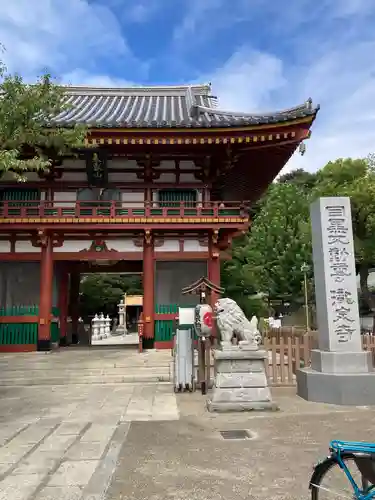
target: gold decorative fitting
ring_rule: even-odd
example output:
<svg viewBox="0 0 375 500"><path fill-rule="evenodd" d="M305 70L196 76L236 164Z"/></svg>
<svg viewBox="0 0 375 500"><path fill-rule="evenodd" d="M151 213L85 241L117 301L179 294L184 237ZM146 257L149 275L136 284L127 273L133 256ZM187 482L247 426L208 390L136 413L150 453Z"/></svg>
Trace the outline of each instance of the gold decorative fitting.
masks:
<svg viewBox="0 0 375 500"><path fill-rule="evenodd" d="M139 137L135 136L131 137L127 136L117 137L91 138L86 139L87 144L98 145L108 144L109 145L115 144L132 145L138 145L151 144L156 145L160 144L165 145L179 145L183 144L187 145L220 144L240 144L244 142L249 143L253 143L269 141L292 138L297 134L289 131L274 134L268 133L254 134L248 135L244 129L241 135L225 136L221 135L209 136L204 137L191 135L187 136L187 134L191 134L192 130L187 130L183 135L178 137L174 136L158 137ZM209 131L214 133L214 130Z"/></svg>
<svg viewBox="0 0 375 500"><path fill-rule="evenodd" d="M219 231L218 230L214 230L212 234L212 238L211 236L212 242L213 244L217 244L219 235Z"/></svg>
<svg viewBox="0 0 375 500"><path fill-rule="evenodd" d="M144 239L145 239L145 243L149 245L150 243L151 245L152 239L152 235L150 230L145 230Z"/></svg>
<svg viewBox="0 0 375 500"><path fill-rule="evenodd" d="M241 223L239 224L246 223L250 220L248 217L240 217L228 216L224 217L206 217L202 218L196 217L163 217L112 217L85 217L77 218L71 217L57 218L53 217L35 218L20 218L16 217L0 219L0 224L48 224L52 223L69 224L88 224L92 223L103 224L142 224L146 223L153 224L168 224L172 223L187 224L206 224Z"/></svg>

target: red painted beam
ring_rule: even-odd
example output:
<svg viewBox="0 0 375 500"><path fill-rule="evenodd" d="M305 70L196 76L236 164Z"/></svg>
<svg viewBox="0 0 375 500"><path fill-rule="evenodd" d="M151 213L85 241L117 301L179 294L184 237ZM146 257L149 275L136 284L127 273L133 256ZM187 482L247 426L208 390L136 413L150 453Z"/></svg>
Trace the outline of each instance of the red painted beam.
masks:
<svg viewBox="0 0 375 500"><path fill-rule="evenodd" d="M0 353L15 353L28 352L32 352L36 351L36 345L32 344L8 344L6 345L0 345Z"/></svg>
<svg viewBox="0 0 375 500"><path fill-rule="evenodd" d="M26 323L38 323L38 316L28 316L24 315L26 316L0 316L0 324L7 324Z"/></svg>
<svg viewBox="0 0 375 500"><path fill-rule="evenodd" d="M155 321L171 320L175 320L177 318L178 314L179 313L155 313L154 316Z"/></svg>
<svg viewBox="0 0 375 500"><path fill-rule="evenodd" d="M90 223L86 221L80 224L78 220L74 223L40 222L41 221L16 223L12 222L8 223L4 223L0 217L0 229L4 231L14 230L35 230L41 228L47 230L76 232L88 231L92 231L94 227L96 232L117 230L126 231L136 230L137 231L152 230L150 231L161 230L198 230L219 229L223 228L230 229L235 229L239 231L246 231L249 226L249 221L245 220L239 222L235 221L221 222L194 223L186 222L164 223L151 223L147 222L143 223L102 223L94 220ZM29 219L33 221L36 219Z"/></svg>
<svg viewBox="0 0 375 500"><path fill-rule="evenodd" d="M171 349L174 347L174 343L171 339L171 341L158 341L154 342L154 348L157 349Z"/></svg>

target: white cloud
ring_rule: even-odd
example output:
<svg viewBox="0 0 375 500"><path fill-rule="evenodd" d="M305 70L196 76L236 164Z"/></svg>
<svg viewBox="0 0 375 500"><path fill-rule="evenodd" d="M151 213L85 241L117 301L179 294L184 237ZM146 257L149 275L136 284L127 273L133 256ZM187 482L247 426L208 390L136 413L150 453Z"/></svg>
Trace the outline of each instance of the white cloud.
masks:
<svg viewBox="0 0 375 500"><path fill-rule="evenodd" d="M362 16L361 8L375 12L375 4L366 0L339 0L342 10L336 4L332 16L342 15L357 16L350 26L351 32L349 38L347 31L332 33L328 39L324 33L315 32L311 51L305 53L305 57L288 53L283 56L277 53L256 51L250 46L242 46L219 68L203 78L212 82L214 94L219 96L219 108L253 112L278 110L303 103L308 97L312 97L315 104L321 104L321 109L312 129L312 138L306 142L307 150L303 157L296 153L283 171L300 168L312 171L319 169L329 161L339 157L363 157L375 150L375 59L375 33L370 37L361 36L364 25L358 22L358 16ZM304 42L304 48L309 44L309 37ZM319 51L313 49L320 42Z"/></svg>
<svg viewBox="0 0 375 500"><path fill-rule="evenodd" d="M185 47L185 43L188 39L190 45L208 35L212 34L216 27L216 20L221 24L224 20L221 15L212 19L211 14L224 6L224 0L185 0L185 4L186 8L184 16L181 23L176 25L173 31L173 38L178 47L181 48ZM211 21L209 25L206 29L204 26L208 19Z"/></svg>
<svg viewBox="0 0 375 500"><path fill-rule="evenodd" d="M175 6L175 0L96 0L101 4L106 6L118 14L122 22L130 24L135 23L141 24L150 21L157 12L169 6L168 4Z"/></svg>
<svg viewBox="0 0 375 500"><path fill-rule="evenodd" d="M0 14L0 32L1 42L7 48L4 58L9 70L19 72L26 77L32 77L41 72L46 68L52 72L61 74L74 68L86 67L95 72L95 58L131 58L132 54L121 32L120 26L111 10L103 5L93 4L86 0L39 0L32 2L32 8L29 0L14 0L8 1L2 0Z"/></svg>
<svg viewBox="0 0 375 500"><path fill-rule="evenodd" d="M276 91L282 88L286 85L286 81L283 75L283 65L281 60L271 54L268 54L256 51L248 47L242 47L230 57L221 68L208 77L203 77L202 81L211 81L214 94L218 96L220 105L231 111L242 111L250 110L256 112L261 111L273 104L270 98L272 92Z"/></svg>
<svg viewBox="0 0 375 500"><path fill-rule="evenodd" d="M101 74L92 74L81 69L78 69L65 74L58 81L66 85L76 85L113 88L120 87L130 87L134 85L134 83L127 80L122 79L118 78L113 78L107 75Z"/></svg>

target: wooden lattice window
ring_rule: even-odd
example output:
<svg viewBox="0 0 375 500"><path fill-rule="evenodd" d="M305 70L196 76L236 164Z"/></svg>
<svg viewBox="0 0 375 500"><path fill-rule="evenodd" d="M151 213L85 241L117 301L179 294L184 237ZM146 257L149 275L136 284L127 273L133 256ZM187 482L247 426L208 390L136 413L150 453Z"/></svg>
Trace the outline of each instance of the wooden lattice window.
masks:
<svg viewBox="0 0 375 500"><path fill-rule="evenodd" d="M28 205L24 202L33 201L40 201L40 193L39 189L21 188L6 188L0 191L0 197L1 201L15 202L16 204L23 201L22 205Z"/></svg>
<svg viewBox="0 0 375 500"><path fill-rule="evenodd" d="M165 207L171 207L176 206L176 202L184 202L186 206L195 206L197 199L197 191L194 189L188 190L190 189L183 189L179 190L173 189L168 189L164 190L158 190L158 201L160 206Z"/></svg>

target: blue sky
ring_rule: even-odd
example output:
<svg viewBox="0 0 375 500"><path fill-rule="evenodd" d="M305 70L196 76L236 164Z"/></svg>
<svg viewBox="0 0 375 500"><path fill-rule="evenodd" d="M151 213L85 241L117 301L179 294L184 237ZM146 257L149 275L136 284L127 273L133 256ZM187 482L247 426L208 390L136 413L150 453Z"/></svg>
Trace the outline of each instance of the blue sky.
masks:
<svg viewBox="0 0 375 500"><path fill-rule="evenodd" d="M17 71L30 81L46 69L64 83L106 86L196 83L212 82L213 94L219 96L219 106L223 109L260 112L286 108L303 102L309 97L322 106L304 157L295 155L285 169L300 167L313 171L323 166L328 160L346 156L361 157L375 150L375 0L0 0L0 40L6 48L3 57L10 71Z"/></svg>

